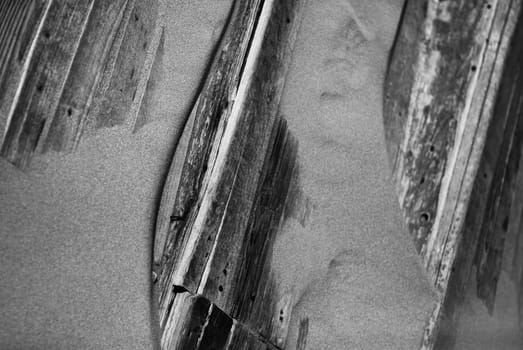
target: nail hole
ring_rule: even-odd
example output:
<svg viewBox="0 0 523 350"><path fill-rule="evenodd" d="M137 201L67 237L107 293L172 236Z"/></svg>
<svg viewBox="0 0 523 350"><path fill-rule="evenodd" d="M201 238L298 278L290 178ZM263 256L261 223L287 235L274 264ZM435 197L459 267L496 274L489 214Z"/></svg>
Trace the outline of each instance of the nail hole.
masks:
<svg viewBox="0 0 523 350"><path fill-rule="evenodd" d="M429 221L430 217L428 213L425 212L420 215L420 222L423 224L427 223Z"/></svg>
<svg viewBox="0 0 523 350"><path fill-rule="evenodd" d="M425 180L425 177L422 177L419 182L420 185L424 184Z"/></svg>
<svg viewBox="0 0 523 350"><path fill-rule="evenodd" d="M434 151L435 153L435 147L436 146L432 145L429 147L429 151L433 153Z"/></svg>
<svg viewBox="0 0 523 350"><path fill-rule="evenodd" d="M69 107L67 110L67 114L68 116L72 116L73 113L72 108Z"/></svg>
<svg viewBox="0 0 523 350"><path fill-rule="evenodd" d="M287 23L291 23L291 21L289 17L287 17L286 20Z"/></svg>
<svg viewBox="0 0 523 350"><path fill-rule="evenodd" d="M134 16L135 21L138 21L139 19L138 15L135 13Z"/></svg>
<svg viewBox="0 0 523 350"><path fill-rule="evenodd" d="M219 292L223 292L224 289L222 285L218 285L220 286L218 288Z"/></svg>
<svg viewBox="0 0 523 350"><path fill-rule="evenodd" d="M227 275L227 270L226 269L222 269L224 270L222 271L225 276Z"/></svg>
<svg viewBox="0 0 523 350"><path fill-rule="evenodd" d="M44 88L44 85L43 84L39 84L37 87L37 90L38 92L42 92Z"/></svg>
<svg viewBox="0 0 523 350"><path fill-rule="evenodd" d="M476 65L472 65L471 67L471 71L474 72L477 70L477 66Z"/></svg>
<svg viewBox="0 0 523 350"><path fill-rule="evenodd" d="M49 31L45 31L43 32L44 38L49 39L50 37L51 36Z"/></svg>

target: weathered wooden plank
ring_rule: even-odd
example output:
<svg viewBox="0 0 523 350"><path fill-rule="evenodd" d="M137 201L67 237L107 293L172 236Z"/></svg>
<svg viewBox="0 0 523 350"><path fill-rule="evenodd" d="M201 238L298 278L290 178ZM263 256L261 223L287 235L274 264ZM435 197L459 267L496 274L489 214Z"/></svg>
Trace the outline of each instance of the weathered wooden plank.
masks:
<svg viewBox="0 0 523 350"><path fill-rule="evenodd" d="M138 95L139 84L143 82L143 72L150 72L150 66L153 62L145 62L153 42L158 15L158 1L134 0L134 6L125 26L125 32L119 44L118 54L113 64L109 64L104 75L110 81L102 83L102 89L95 99L96 104L89 116L88 127L96 129L129 123L132 131L136 120L137 107L134 100L141 102L143 95L143 91ZM134 115L130 115L131 110L134 106ZM157 48L157 42L153 45Z"/></svg>
<svg viewBox="0 0 523 350"><path fill-rule="evenodd" d="M24 67L30 56L30 47L40 27L40 23L47 13L48 3L42 0L25 1L5 0L1 2L0 18L2 19L0 26L0 140L0 146L3 142L6 131L8 118L11 106L16 95L16 91L24 71Z"/></svg>
<svg viewBox="0 0 523 350"><path fill-rule="evenodd" d="M139 130L143 126L152 120L149 110L150 103L154 103L152 95L155 90L157 82L162 78L156 75L160 74L163 62L164 46L164 25L158 22L157 25L152 42L149 56L147 59L142 72L141 85L140 83L137 95L133 104L128 122L128 126L135 132Z"/></svg>
<svg viewBox="0 0 523 350"><path fill-rule="evenodd" d="M40 142L39 146L43 152L51 149L55 151L73 151L78 143L84 122L95 92L102 75L104 65L106 61L117 30L120 24L128 0L119 0L117 1L95 1L93 8L70 70L56 112L48 117L44 133L45 137Z"/></svg>
<svg viewBox="0 0 523 350"><path fill-rule="evenodd" d="M276 346L284 346L289 321L291 300L289 296L281 295L278 284L274 283L268 258L272 252L272 244L282 218L293 171L296 167L296 143L287 130L285 122L278 117L277 111L293 44L296 36L303 1L271 1L264 2L258 17L246 60L240 66L243 70L234 101L217 125L216 134L202 139L200 129L195 128L201 116L193 113L188 123L194 133L182 143L188 145L184 166L196 175L190 178L177 168L172 178L179 182L177 196L163 195L166 203L189 203L190 191L201 190L192 195L195 201L188 214L175 210L173 229L169 232L160 277L160 288L164 291L160 299L162 313L168 312L172 292L168 291L171 285L204 296L253 332L257 333ZM200 162L202 171L194 171L193 158ZM215 92L210 85L210 92L204 89L200 98ZM224 90L219 89L214 97L219 102ZM230 72L218 72L224 76L236 73L235 68ZM239 13L236 7L231 24ZM195 180L201 183L184 182L184 179ZM167 216L163 213L158 218L165 221ZM175 188L171 182L165 189ZM212 68L210 78L217 72ZM202 147L199 152L191 147ZM199 145L206 142L206 148Z"/></svg>
<svg viewBox="0 0 523 350"><path fill-rule="evenodd" d="M161 263L163 253L177 255L184 240L184 227L190 211L197 201L205 174L207 171L211 148L217 133L220 120L227 118L236 95L244 59L247 53L249 43L260 7L260 0L236 1L225 33L216 54L209 74L188 119L174 157L165 183L157 218L155 239L154 258L157 265Z"/></svg>
<svg viewBox="0 0 523 350"><path fill-rule="evenodd" d="M0 75L0 82L4 80L4 76L10 60L14 53L16 45L20 41L20 37L23 33L24 25L30 16L35 5L33 1L23 1L5 0L0 3Z"/></svg>
<svg viewBox="0 0 523 350"><path fill-rule="evenodd" d="M495 16L483 58L477 66L478 76L469 99L470 107L465 110L464 123L459 127L453 151L442 187L446 193L439 198L441 207L437 212L442 214L437 226L433 228L430 249L427 249L433 256L426 260L430 276L435 278L435 284L441 293L441 299L434 313L432 321L427 327L424 336L423 349L447 349L452 348L461 307L469 277L472 272L479 234L487 204L487 195L492 185L494 166L492 159L506 141L499 137L499 130L505 130L511 96L517 81L513 70L519 61L518 52L514 48L519 36L514 30L521 26L521 8L519 2L499 2L492 4Z"/></svg>
<svg viewBox="0 0 523 350"><path fill-rule="evenodd" d="M60 2L54 1L50 4L43 27L37 38L27 70L25 79L8 117L7 130L1 150L1 154L11 162L21 167L25 166L41 141L46 137L45 133L47 121L55 112L79 44L93 6L93 0L79 2L72 0L68 0Z"/></svg>
<svg viewBox="0 0 523 350"><path fill-rule="evenodd" d="M426 250L427 240L435 221L442 178L446 168L449 153L454 143L454 136L461 112L466 108L466 100L476 74L470 71L477 68L484 46L484 38L488 32L494 11L488 10L484 0L443 2L430 0L426 1L408 1L403 17L404 21L397 39L389 68L385 87L384 118L389 154L401 206L416 247L419 252Z"/></svg>
<svg viewBox="0 0 523 350"><path fill-rule="evenodd" d="M268 343L234 320L204 297L184 292L175 295L173 306L173 313L164 326L161 342L162 349L191 350L206 350L210 349L219 350L276 350L277 348Z"/></svg>
<svg viewBox="0 0 523 350"><path fill-rule="evenodd" d="M519 53L513 48L519 34L515 32L521 12L521 3L517 1L469 1L443 2L430 0L426 2L408 1L387 76L384 110L388 147L402 206L415 242L429 276L440 294L440 300L426 329L422 349L451 348L459 312L459 308L472 267L483 213L487 205L485 194L490 191L494 174L489 170L496 162L489 162L488 157L499 156L499 151L511 143L502 138L508 116L514 118L514 111L507 107L512 92L522 88L514 86L519 79L514 70L520 63ZM490 258L499 261L499 249ZM498 126L502 134L496 136Z"/></svg>

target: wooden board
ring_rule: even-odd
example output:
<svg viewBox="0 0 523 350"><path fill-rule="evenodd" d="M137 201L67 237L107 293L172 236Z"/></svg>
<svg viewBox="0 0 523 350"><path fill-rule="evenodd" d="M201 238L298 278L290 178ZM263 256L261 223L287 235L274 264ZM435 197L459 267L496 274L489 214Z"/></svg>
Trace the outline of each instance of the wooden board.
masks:
<svg viewBox="0 0 523 350"><path fill-rule="evenodd" d="M102 75L104 65L106 61L116 33L121 22L125 6L129 0L119 0L115 1L96 1L86 26L71 67L67 75L65 85L54 116L48 116L40 146L43 151L51 149L55 151L70 151L74 150L79 141L86 115L92 101L94 92L98 85Z"/></svg>
<svg viewBox="0 0 523 350"><path fill-rule="evenodd" d="M15 39L16 43L9 46L19 50L19 58L25 62L21 65L11 58L7 67L13 75L6 84L5 97L0 96L1 125L6 131L2 144L1 155L20 168L25 168L33 155L51 150L69 152L75 150L83 134L93 134L97 128L128 123L130 131L134 129L162 32L156 22L158 15L158 1L134 0L120 0L108 2L100 0L82 1L48 1L45 7L35 0L22 17L27 23L26 27L33 28L38 22L38 28L20 30Z"/></svg>
<svg viewBox="0 0 523 350"><path fill-rule="evenodd" d="M521 5L519 1L468 1L446 2L430 1L426 2L408 1L387 76L384 110L388 148L402 207L412 235L430 280L441 295L423 336L422 349L452 349L461 306L474 262L479 240L488 247L477 261L484 261L486 265L478 270L486 304L493 300L503 247L505 220L511 201L510 196L516 165L519 161L513 140L516 121L519 117L517 96L521 96L520 77Z"/></svg>
<svg viewBox="0 0 523 350"><path fill-rule="evenodd" d="M173 314L177 316L165 324L161 344L163 350L206 350L210 349L219 350L276 350L277 348L264 341L244 327L202 296L185 293L180 293L175 296L173 304Z"/></svg>
<svg viewBox="0 0 523 350"><path fill-rule="evenodd" d="M76 52L95 0L83 1L66 0L62 2L52 1L47 11L45 20L32 49L32 54L25 73L26 78L21 82L22 86L8 117L7 130L0 154L16 165L24 167L40 142L45 138L48 127L48 119L54 115Z"/></svg>
<svg viewBox="0 0 523 350"><path fill-rule="evenodd" d="M0 17L1 21L0 30L0 139L0 145L2 144L6 129L12 101L15 99L17 87L23 73L25 65L31 55L31 45L39 29L39 24L45 16L47 12L48 3L42 0L25 1L9 0L4 0L0 2Z"/></svg>
<svg viewBox="0 0 523 350"><path fill-rule="evenodd" d="M133 131L138 111L133 104L137 99L141 102L143 95L143 91L137 92L144 77L146 85L149 75L143 76L144 71L150 72L150 67L153 63L146 60L151 47L156 50L158 46L159 33L154 31L157 27L158 7L158 1L134 0L134 5L131 12L126 20L126 24L120 27L125 30L123 35L118 35L117 54L112 54L104 73L104 80L101 87L94 97L95 105L89 113L86 132L90 133L94 129L109 127L129 123L128 127Z"/></svg>
<svg viewBox="0 0 523 350"><path fill-rule="evenodd" d="M286 123L277 114L279 102L303 3L299 1L266 0L257 12L240 1L236 3L224 40L218 52L206 83L189 119L181 143L185 148L177 150L165 188L158 217L155 258L159 273L161 319L169 319L171 303L176 291L185 290L191 293L202 295L249 330L276 346L284 346L290 315L291 298L282 293L271 271L270 262L274 240L287 211L292 211L296 202L307 203L296 199L298 190L287 196L298 173L296 164L297 144L287 129ZM243 38L249 45L231 40L237 30L242 35L246 34L245 26L252 29L251 37ZM248 49L243 62L230 61L229 53ZM290 197L293 205L285 205ZM230 81L221 81L225 76Z"/></svg>

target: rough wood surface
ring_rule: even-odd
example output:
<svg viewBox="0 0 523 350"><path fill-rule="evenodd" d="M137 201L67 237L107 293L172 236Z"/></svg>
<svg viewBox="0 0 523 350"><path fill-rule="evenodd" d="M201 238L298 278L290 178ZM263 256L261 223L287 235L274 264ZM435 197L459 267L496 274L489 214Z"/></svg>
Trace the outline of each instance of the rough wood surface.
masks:
<svg viewBox="0 0 523 350"><path fill-rule="evenodd" d="M45 8L48 5L42 0L24 1L8 0L4 0L0 2L0 111L0 146L4 137L11 105L16 93L17 85L23 72L23 68L29 56L31 44L39 28L39 24L46 13Z"/></svg>
<svg viewBox="0 0 523 350"><path fill-rule="evenodd" d="M56 112L53 116L49 115L45 127L48 131L43 134L40 147L45 151L51 149L57 151L71 151L75 149L81 135L83 125L95 91L101 78L103 68L117 30L121 22L123 12L128 0L120 0L116 1L96 1L92 11L75 55L74 61L68 73L67 78Z"/></svg>
<svg viewBox="0 0 523 350"><path fill-rule="evenodd" d="M513 94L521 94L521 87L516 85L521 60L518 47L522 37L514 29L520 26L521 3L517 1L468 1L446 2L428 0L428 2L408 1L387 76L384 113L389 154L405 216L429 277L440 294L440 300L425 330L422 349L451 349L459 316L459 308L463 300L467 283L472 272L480 231L495 232L503 231L510 189L502 184L512 183L517 151L509 152L518 109L510 102ZM489 247L483 257L489 267L480 271L489 300L494 294L503 243L503 235L484 234ZM489 198L503 198L501 205L489 203ZM482 221L487 207L491 209L490 220Z"/></svg>
<svg viewBox="0 0 523 350"><path fill-rule="evenodd" d="M230 114L230 108L236 96L243 64L261 5L259 0L236 1L228 25L216 54L211 68L201 92L189 116L174 156L164 188L157 218L154 251L154 259L157 266L169 257L162 257L163 252L176 255L185 237L184 227L190 211L196 202L201 188L203 179L208 169L207 164L209 160L212 145L217 135L219 122Z"/></svg>
<svg viewBox="0 0 523 350"><path fill-rule="evenodd" d="M228 45L221 45L204 88L188 121L181 143L183 148L176 152L162 200L163 209L159 213L157 225L160 231L171 225L167 234L163 231L158 232L155 261L160 268L159 281L161 318L165 324L176 321L172 315L171 305L176 292L184 290L204 296L250 332L279 347L284 346L290 315L291 298L282 294L271 270L270 261L274 240L287 211L294 210L294 206L286 204L292 180L297 178L296 152L298 146L287 129L286 122L278 116L278 107L292 48L296 35L303 1L265 1L258 11L251 12L253 7L244 8L245 2L236 2L227 31L223 39ZM250 37L242 37L249 45L231 40L230 35L246 34L245 26L253 29ZM245 50L244 62L237 62L226 57L237 50ZM295 189L292 199L292 205L297 203ZM216 78L227 77L227 82ZM163 255L157 253L163 246Z"/></svg>
<svg viewBox="0 0 523 350"><path fill-rule="evenodd" d="M21 167L25 166L40 142L45 139L48 120L55 112L80 41L95 0L81 1L67 0L62 2L53 1L50 5L42 28L38 35L27 70L24 74L28 77L21 82L22 86L8 117L7 130L1 150L1 154L11 162Z"/></svg>
<svg viewBox="0 0 523 350"><path fill-rule="evenodd" d="M176 294L173 305L173 312L175 312L178 322L170 323L167 324L161 342L162 349L166 349L207 350L211 349L218 350L276 350L277 348L266 342L258 336L254 334L244 327L202 296L185 293Z"/></svg>
<svg viewBox="0 0 523 350"><path fill-rule="evenodd" d="M153 62L147 62L148 53L154 39L159 37L154 35L157 27L158 7L158 1L142 0L134 0L134 6L125 24L121 26L125 31L118 44L117 57L113 55L104 74L106 80L102 83L102 87L93 100L96 105L89 114L86 128L95 129L130 123L129 128L133 131L138 111L133 104L137 98L141 103L143 91L138 95L137 91L142 80L144 70L149 70ZM157 48L157 41L153 44Z"/></svg>
<svg viewBox="0 0 523 350"><path fill-rule="evenodd" d="M13 58L9 59L6 67L2 63L0 71L9 70L8 84L0 81L5 91L0 97L0 108L2 124L6 131L2 144L1 155L22 169L26 166L33 155L51 150L71 152L76 148L82 135L92 133L99 127L128 123L133 131L162 31L155 31L158 12L158 1L135 0L47 1L34 0L33 2L18 2L30 4L24 16L25 29L20 29L8 51L18 50L18 62Z"/></svg>

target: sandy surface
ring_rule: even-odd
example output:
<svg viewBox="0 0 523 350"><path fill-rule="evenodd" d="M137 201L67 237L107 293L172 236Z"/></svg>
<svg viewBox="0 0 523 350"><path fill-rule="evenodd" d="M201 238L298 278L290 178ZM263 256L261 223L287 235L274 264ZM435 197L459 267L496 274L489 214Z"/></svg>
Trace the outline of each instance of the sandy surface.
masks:
<svg viewBox="0 0 523 350"><path fill-rule="evenodd" d="M0 235L2 239L0 258L0 312L2 319L0 327L0 349L151 349L153 334L150 318L150 265L153 225L162 180L165 175L177 136L225 21L231 5L231 0L217 1L194 1L165 1L163 17L166 23L163 66L152 97L149 120L155 120L133 135L123 127L104 130L91 138L84 139L76 153L71 155L48 154L35 160L30 168L23 173L0 159Z"/></svg>
<svg viewBox="0 0 523 350"><path fill-rule="evenodd" d="M501 273L497 289L494 311L492 317L488 312L486 306L476 297L475 271L471 276L471 280L469 284L467 299L462 312L460 321L457 332L455 349L466 350L518 350L523 348L523 334L518 326L517 301L517 289L515 284L504 267Z"/></svg>
<svg viewBox="0 0 523 350"><path fill-rule="evenodd" d="M283 280L291 280L297 300L287 348L294 349L297 321L307 316L310 320L308 349L415 349L419 346L425 321L434 306L435 297L421 270L413 245L401 219L396 197L390 179L383 133L382 110L382 89L388 51L392 43L401 7L401 1L383 0L361 1L333 0L317 1L311 0L306 12L296 49L294 60L287 82L281 108L300 144L300 157L303 188L316 207L308 227L304 229L292 224L277 243L277 268Z"/></svg>
<svg viewBox="0 0 523 350"><path fill-rule="evenodd" d="M162 65L149 102L150 122L133 135L123 127L108 129L84 141L74 155L49 154L38 158L24 174L0 159L0 250L0 310L3 322L0 327L0 349L143 349L152 348L155 335L150 306L150 266L153 224L161 187L173 149L231 5L232 0L162 1L166 28ZM294 350L299 319L310 318L308 350L351 349L417 349L426 317L434 306L434 295L421 271L410 237L403 226L389 174L383 132L381 96L387 57L399 18L402 0L309 0L282 103L282 111L300 144L301 183L316 208L306 228L291 220L276 245L274 266L285 289L296 297L287 349ZM478 332L494 327L478 305L472 303L465 316L458 341L459 349L478 348ZM496 334L498 340L503 338L508 324L497 323ZM500 306L499 311L508 313L509 306ZM487 348L504 349L496 345Z"/></svg>

